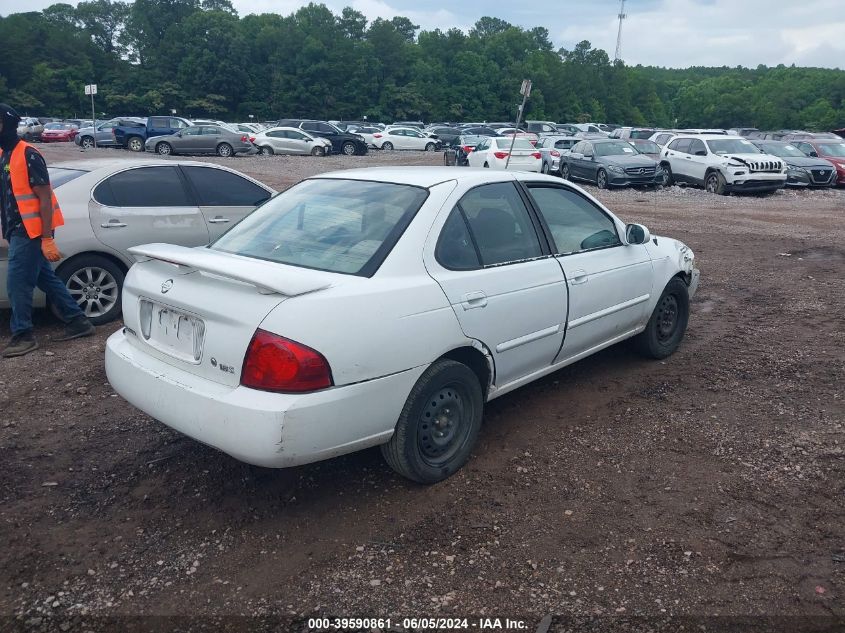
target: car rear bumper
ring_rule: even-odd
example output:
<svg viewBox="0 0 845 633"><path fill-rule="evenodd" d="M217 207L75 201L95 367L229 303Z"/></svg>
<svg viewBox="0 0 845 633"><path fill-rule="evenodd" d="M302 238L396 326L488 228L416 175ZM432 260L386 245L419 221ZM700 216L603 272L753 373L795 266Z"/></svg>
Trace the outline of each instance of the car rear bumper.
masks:
<svg viewBox="0 0 845 633"><path fill-rule="evenodd" d="M110 336L106 344L105 362L107 377L115 391L136 407L170 427L192 438L222 451L241 461L265 467L289 467L326 459L389 441L408 394L426 367L420 367L366 382L305 394L280 394L212 382L150 356L128 339L134 335L123 329Z"/></svg>

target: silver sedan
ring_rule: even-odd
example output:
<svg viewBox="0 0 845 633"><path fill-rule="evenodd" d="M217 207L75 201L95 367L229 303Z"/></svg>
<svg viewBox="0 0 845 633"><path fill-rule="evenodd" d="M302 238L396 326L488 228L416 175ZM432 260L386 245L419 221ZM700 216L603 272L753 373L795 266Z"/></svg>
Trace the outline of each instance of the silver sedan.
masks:
<svg viewBox="0 0 845 633"><path fill-rule="evenodd" d="M276 154L289 155L305 155L322 156L330 154L332 150L331 142L327 139L317 136L298 128L288 127L275 127L256 134L254 142L262 155L272 155Z"/></svg>
<svg viewBox="0 0 845 633"><path fill-rule="evenodd" d="M65 218L65 225L56 230L56 242L64 258L56 264L57 273L92 322L100 325L116 318L121 314L120 298L125 274L135 260L127 251L131 247L151 242L165 242L186 246L201 246L215 240L230 227L275 193L273 189L238 172L218 165L182 160L171 160L110 158L57 163L49 167L51 181ZM9 308L7 291L8 243L0 238L0 308ZM37 290L34 306L45 306L45 295Z"/></svg>
<svg viewBox="0 0 845 633"><path fill-rule="evenodd" d="M256 154L258 151L251 141L248 134L219 125L192 125L170 135L150 137L145 144L146 151L153 151L161 155L180 154L216 154L222 157L228 157L237 154Z"/></svg>

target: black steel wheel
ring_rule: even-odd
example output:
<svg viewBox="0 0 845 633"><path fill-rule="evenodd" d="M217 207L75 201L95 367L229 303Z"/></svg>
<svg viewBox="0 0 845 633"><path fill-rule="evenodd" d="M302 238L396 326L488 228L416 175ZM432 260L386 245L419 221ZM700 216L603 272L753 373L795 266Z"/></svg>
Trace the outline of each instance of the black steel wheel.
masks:
<svg viewBox="0 0 845 633"><path fill-rule="evenodd" d="M655 307L644 331L634 339L642 354L657 359L666 358L676 350L684 336L688 324L689 314L689 296L686 283L678 277L674 277L666 286Z"/></svg>
<svg viewBox="0 0 845 633"><path fill-rule="evenodd" d="M398 473L418 483L434 483L447 478L466 463L475 444L481 424L483 405L482 389L476 374L465 365L452 360L442 359L432 364L419 379L409 395L390 441L382 447L382 452L389 465Z"/></svg>

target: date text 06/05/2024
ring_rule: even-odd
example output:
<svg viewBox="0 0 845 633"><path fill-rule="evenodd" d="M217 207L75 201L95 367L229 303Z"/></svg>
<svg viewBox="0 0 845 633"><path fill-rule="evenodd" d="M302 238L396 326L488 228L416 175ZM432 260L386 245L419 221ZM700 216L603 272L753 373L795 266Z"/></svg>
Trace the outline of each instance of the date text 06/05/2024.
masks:
<svg viewBox="0 0 845 633"><path fill-rule="evenodd" d="M308 629L315 631L357 630L362 629L390 629L392 625L401 624L401 628L415 631L420 630L525 630L529 627L524 620L518 619L489 617L479 618L405 618L401 619L379 618L324 618L310 618L307 623Z"/></svg>

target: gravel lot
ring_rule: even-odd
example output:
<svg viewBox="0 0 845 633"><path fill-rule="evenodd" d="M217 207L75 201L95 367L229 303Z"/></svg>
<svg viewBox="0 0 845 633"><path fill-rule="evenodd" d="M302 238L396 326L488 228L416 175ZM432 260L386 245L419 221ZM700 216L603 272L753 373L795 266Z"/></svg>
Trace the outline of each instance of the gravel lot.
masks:
<svg viewBox="0 0 845 633"><path fill-rule="evenodd" d="M490 403L475 456L459 474L436 486L418 487L391 473L376 449L305 467L277 471L248 466L175 433L122 401L106 382L102 361L105 338L120 325L101 327L94 338L55 344L60 326L42 311L38 318L39 352L0 363L0 452L4 469L0 494L0 628L83 630L132 628L115 616L166 615L206 616L179 626L287 630L289 616L401 617L522 617L532 632L548 614L558 630L845 630L845 326L845 191L781 192L769 197L721 197L676 187L665 190L596 192L620 216L686 242L696 251L703 278L680 352L662 362L643 360L622 344ZM366 157L243 157L221 161L280 189L321 171L363 166L443 163L440 154L375 152ZM79 151L75 146L41 146L49 162L124 154L118 150ZM172 630L174 620L142 620L147 629ZM214 619L225 616L266 616L270 620ZM8 313L2 313L0 335L8 337Z"/></svg>

